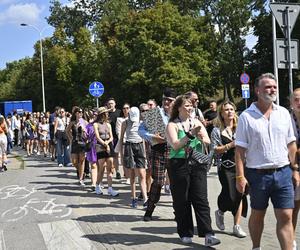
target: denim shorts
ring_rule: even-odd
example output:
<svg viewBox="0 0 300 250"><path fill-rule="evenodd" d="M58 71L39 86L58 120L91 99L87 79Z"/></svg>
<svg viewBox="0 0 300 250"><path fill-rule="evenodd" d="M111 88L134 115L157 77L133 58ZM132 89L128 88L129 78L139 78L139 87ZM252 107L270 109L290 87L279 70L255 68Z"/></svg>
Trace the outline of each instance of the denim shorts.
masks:
<svg viewBox="0 0 300 250"><path fill-rule="evenodd" d="M255 169L246 168L245 172L249 185L249 191L251 204L251 208L259 210L265 210L268 206L269 198L271 198L272 204L275 209L290 209L294 208L294 189L292 181L292 171L289 166L285 166L272 173L265 173L259 172Z"/></svg>

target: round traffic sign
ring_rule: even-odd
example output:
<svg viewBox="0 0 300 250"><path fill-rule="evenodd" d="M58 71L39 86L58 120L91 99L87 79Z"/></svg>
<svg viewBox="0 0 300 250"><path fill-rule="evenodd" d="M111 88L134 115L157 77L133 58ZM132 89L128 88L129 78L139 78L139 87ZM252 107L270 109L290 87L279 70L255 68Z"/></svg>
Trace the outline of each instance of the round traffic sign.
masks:
<svg viewBox="0 0 300 250"><path fill-rule="evenodd" d="M242 73L240 76L240 82L244 84L245 84L249 83L250 79L249 75L246 73Z"/></svg>
<svg viewBox="0 0 300 250"><path fill-rule="evenodd" d="M104 87L102 83L100 82L94 82L90 84L89 88L89 92L92 96L97 97L99 97L103 95L104 91Z"/></svg>

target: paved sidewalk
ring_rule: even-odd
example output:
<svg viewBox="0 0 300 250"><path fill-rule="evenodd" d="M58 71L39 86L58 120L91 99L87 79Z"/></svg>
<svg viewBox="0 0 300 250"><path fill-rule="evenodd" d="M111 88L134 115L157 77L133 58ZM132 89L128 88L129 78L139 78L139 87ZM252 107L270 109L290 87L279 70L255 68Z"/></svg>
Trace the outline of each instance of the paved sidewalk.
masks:
<svg viewBox="0 0 300 250"><path fill-rule="evenodd" d="M204 245L204 239L196 236L197 229L195 228L194 244L188 246L181 243L176 232L176 224L174 219L171 196L163 194L159 203L153 215L155 220L146 223L142 220L144 213L142 209L142 201L137 209L130 208L129 185L124 184L124 180L114 183L114 187L120 190L120 196L115 198L111 198L106 195L83 198L75 211L78 217L77 219L86 234L85 237L91 240L97 249L142 249L181 249L193 248L202 249L207 249ZM240 239L232 235L233 218L231 214L227 213L225 217L226 230L223 232L216 230L216 236L223 242L215 249L251 249L251 242L249 236L243 239ZM275 221L272 209L269 209L265 221L265 228L262 240L262 248L267 250L280 249L276 236L275 229ZM209 199L211 208L212 222L213 228L216 229L214 215L218 193L219 195L220 187L215 167L208 176ZM248 234L247 221L248 219L242 219L242 226ZM300 238L298 234L298 243Z"/></svg>
<svg viewBox="0 0 300 250"><path fill-rule="evenodd" d="M22 161L19 156L24 155L24 151L15 152L9 156L8 177L11 185L15 179L24 180L24 183L18 184L26 186L24 177L30 173L29 185L39 185L43 186L36 195L47 198L48 196L55 197L72 209L72 215L66 218L53 218L47 221L43 219L48 217L28 218L18 221L17 226L26 229L30 225L32 229L23 233L34 233L35 239L39 239L40 248L32 247L23 249L57 249L61 250L70 249L144 249L207 249L204 245L204 239L197 237L197 231L196 227L192 245L185 245L180 241L176 231L171 196L163 193L160 201L153 215L153 221L147 222L143 221L144 210L140 201L138 208L134 209L130 207L130 186L125 183L125 179L119 180L114 180L114 188L120 192L119 197L111 197L107 195L107 189L104 189L104 195L97 195L91 192L88 186L82 190L77 183L75 169L66 167L60 168L53 162L37 156L23 159L26 164L24 172L22 168ZM216 235L222 242L215 249L230 250L251 249L251 242L249 237L240 239L232 235L233 217L228 212L225 216L226 231L222 232L216 231ZM266 215L264 232L262 240L262 250L268 250L280 249L276 234L276 225L273 210L271 205ZM213 168L208 176L209 201L211 206L212 226L216 229L214 214L217 205L217 197L220 191L220 186L215 168ZM248 234L247 219L242 219L242 227ZM0 250L5 249L1 244L2 229L0 227ZM4 230L7 242L10 242L9 234ZM298 244L300 244L300 235L298 232L297 237ZM21 241L23 235L18 235ZM90 180L85 181L88 185ZM33 223L38 223L36 227Z"/></svg>

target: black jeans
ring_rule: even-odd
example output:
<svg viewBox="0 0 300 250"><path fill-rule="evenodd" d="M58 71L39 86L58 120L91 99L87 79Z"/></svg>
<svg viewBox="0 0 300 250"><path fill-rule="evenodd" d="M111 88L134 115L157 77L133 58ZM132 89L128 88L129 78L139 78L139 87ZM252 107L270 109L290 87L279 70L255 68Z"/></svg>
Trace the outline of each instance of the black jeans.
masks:
<svg viewBox="0 0 300 250"><path fill-rule="evenodd" d="M173 199L173 207L175 211L175 217L177 224L177 231L180 237L192 237L194 233L194 230L192 214L192 205L194 209L198 231L198 235L203 238L207 233L214 234L211 225L210 209L207 195L207 172L204 168L198 167L190 167L185 164L185 159L170 159L170 163L168 168L170 180L172 197Z"/></svg>
<svg viewBox="0 0 300 250"><path fill-rule="evenodd" d="M19 144L19 130L18 129L14 129L14 146L18 146Z"/></svg>

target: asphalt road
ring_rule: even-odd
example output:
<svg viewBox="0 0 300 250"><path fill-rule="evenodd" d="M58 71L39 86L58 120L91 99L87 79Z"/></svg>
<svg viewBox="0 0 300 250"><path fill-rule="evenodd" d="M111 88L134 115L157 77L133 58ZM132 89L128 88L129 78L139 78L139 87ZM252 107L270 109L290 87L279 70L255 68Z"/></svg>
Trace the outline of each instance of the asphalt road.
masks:
<svg viewBox="0 0 300 250"><path fill-rule="evenodd" d="M144 222L142 218L144 213L141 202L136 210L130 207L130 186L125 184L125 180L114 180L114 186L121 194L117 197L111 197L107 195L107 189L104 190L104 195L98 196L92 192L88 187L82 188L78 185L74 169L65 167L60 168L48 158L40 156L30 157L23 157L24 151L16 151L10 158L9 171L0 173L0 250L15 249L30 250L105 249L206 249L203 238L198 238L195 231L194 243L190 245L185 245L180 242L177 234L174 219L171 196L163 193L160 202L153 215L154 220L150 222ZM228 213L225 218L226 228L224 232L216 231L217 236L223 242L215 249L251 249L251 242L249 236L242 239L237 238L232 235L233 220L232 215ZM273 210L270 206L265 221L265 228L262 241L262 248L270 250L279 249L279 244L276 237L275 230L276 225ZM212 169L208 177L209 199L214 230L216 229L214 214L216 207L217 196L220 190L220 185L216 173L216 169ZM242 219L242 226L248 234L247 219ZM300 244L300 236L298 232L297 236L298 244ZM21 158L25 161L24 168L22 163ZM88 178L87 183L91 182Z"/></svg>

